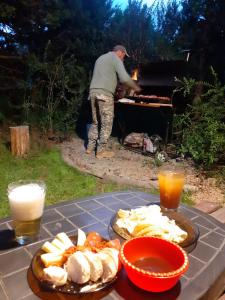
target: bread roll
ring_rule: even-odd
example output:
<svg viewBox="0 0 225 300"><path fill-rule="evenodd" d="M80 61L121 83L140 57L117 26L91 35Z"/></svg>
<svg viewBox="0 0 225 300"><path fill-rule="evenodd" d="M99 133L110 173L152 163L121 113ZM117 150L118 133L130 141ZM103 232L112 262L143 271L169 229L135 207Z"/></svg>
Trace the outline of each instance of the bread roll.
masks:
<svg viewBox="0 0 225 300"><path fill-rule="evenodd" d="M70 256L67 262L65 267L67 272L68 272L68 279L74 282L79 284L83 284L90 280L90 266L88 261L84 255L81 251L78 251L76 252Z"/></svg>
<svg viewBox="0 0 225 300"><path fill-rule="evenodd" d="M119 255L119 251L113 248L105 248L102 250L100 251L107 254L113 259L114 265L115 263L115 268L118 270L119 261L118 256Z"/></svg>
<svg viewBox="0 0 225 300"><path fill-rule="evenodd" d="M108 254L101 251L97 254L101 260L103 268L103 272L102 279L103 283L111 281L116 275L118 270L115 265L113 258Z"/></svg>
<svg viewBox="0 0 225 300"><path fill-rule="evenodd" d="M103 274L103 268L101 260L98 256L98 255L90 251L86 251L82 254L84 254L89 263L90 267L90 280L94 282L96 282Z"/></svg>

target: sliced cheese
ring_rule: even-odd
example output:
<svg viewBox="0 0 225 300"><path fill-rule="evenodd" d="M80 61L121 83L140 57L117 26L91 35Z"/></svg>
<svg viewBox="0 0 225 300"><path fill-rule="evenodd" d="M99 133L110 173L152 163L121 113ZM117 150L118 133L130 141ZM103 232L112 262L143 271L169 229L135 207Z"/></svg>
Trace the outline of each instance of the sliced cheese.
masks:
<svg viewBox="0 0 225 300"><path fill-rule="evenodd" d="M60 241L61 242L63 243L66 248L67 249L73 246L74 246L74 245L66 233L62 232L56 235L56 236Z"/></svg>
<svg viewBox="0 0 225 300"><path fill-rule="evenodd" d="M41 259L45 266L46 267L53 266L57 266L61 265L61 264L63 260L63 256L58 254L52 253L46 253L41 255Z"/></svg>
<svg viewBox="0 0 225 300"><path fill-rule="evenodd" d="M50 266L48 267L43 269L44 279L50 282L55 286L61 286L66 284L67 280L67 273L63 268L55 266Z"/></svg>
<svg viewBox="0 0 225 300"><path fill-rule="evenodd" d="M61 251L65 251L66 249L65 245L57 238L56 238L50 243Z"/></svg>
<svg viewBox="0 0 225 300"><path fill-rule="evenodd" d="M58 250L60 249L54 246L54 245L47 241L47 242L44 243L42 247L42 250L48 253L55 253L59 254L63 252L60 250Z"/></svg>
<svg viewBox="0 0 225 300"><path fill-rule="evenodd" d="M78 228L78 235L77 242L77 246L83 246L86 240L86 235L84 231Z"/></svg>

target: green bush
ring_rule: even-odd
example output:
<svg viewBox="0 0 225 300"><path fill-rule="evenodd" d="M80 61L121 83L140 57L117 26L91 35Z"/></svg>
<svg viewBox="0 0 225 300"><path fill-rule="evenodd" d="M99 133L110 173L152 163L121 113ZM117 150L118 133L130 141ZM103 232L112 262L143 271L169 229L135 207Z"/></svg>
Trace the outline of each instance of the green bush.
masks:
<svg viewBox="0 0 225 300"><path fill-rule="evenodd" d="M80 106L82 102L87 85L88 79L88 75L86 71L83 67L78 65L76 59L72 56L67 56L66 52L52 60L48 59L48 47L47 45L44 61L40 62L36 56L32 55L29 60L30 71L29 75L27 93L24 102L24 110L27 122L33 124L37 124L41 127L43 131L52 133L56 131L67 132L74 128L77 120Z"/></svg>
<svg viewBox="0 0 225 300"><path fill-rule="evenodd" d="M225 98L225 86L219 82L216 74L212 68L211 71L213 79L213 83L206 82L202 82L186 78L178 81L183 85L178 90L183 92L185 96L189 96L193 99L196 99L195 94L196 87L202 86L204 92L199 96L197 101L192 101L192 104L188 106L184 114L176 116L175 121L176 120L175 124L176 130L181 132L180 139L180 151L182 154L191 156L196 163L205 167L209 167L214 163L219 161L224 154L225 148L225 104L224 106Z"/></svg>
<svg viewBox="0 0 225 300"><path fill-rule="evenodd" d="M184 130L183 139L181 147L181 153L186 154L190 154L196 163L206 165L204 166L209 166L218 161L221 155L225 149L225 126L213 118L208 117L204 119L206 120L202 120L193 124L189 127Z"/></svg>

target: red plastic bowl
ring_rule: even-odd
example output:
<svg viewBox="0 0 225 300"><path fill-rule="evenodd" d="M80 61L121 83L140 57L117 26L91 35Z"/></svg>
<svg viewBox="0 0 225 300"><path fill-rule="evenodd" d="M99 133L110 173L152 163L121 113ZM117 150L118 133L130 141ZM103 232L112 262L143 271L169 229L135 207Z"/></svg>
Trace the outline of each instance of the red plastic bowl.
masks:
<svg viewBox="0 0 225 300"><path fill-rule="evenodd" d="M138 237L126 241L122 246L120 250L120 259L126 270L129 279L138 287L145 290L155 292L160 292L168 290L176 284L181 276L187 269L189 264L187 254L181 247L176 244L160 238L154 237ZM153 265L148 265L148 269L147 271L145 265L140 267L135 265L140 259L146 261L157 262L161 264L153 267L159 269L156 271L149 270Z"/></svg>

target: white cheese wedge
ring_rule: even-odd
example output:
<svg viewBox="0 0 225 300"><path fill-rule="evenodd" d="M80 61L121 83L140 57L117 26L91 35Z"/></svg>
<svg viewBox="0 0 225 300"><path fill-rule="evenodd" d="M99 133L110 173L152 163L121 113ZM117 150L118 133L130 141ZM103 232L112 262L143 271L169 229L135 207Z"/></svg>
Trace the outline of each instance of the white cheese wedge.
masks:
<svg viewBox="0 0 225 300"><path fill-rule="evenodd" d="M78 233L77 242L77 246L83 246L86 240L86 235L84 231L78 228Z"/></svg>
<svg viewBox="0 0 225 300"><path fill-rule="evenodd" d="M44 243L42 247L42 250L48 253L55 253L59 254L63 252L49 242L48 241Z"/></svg>
<svg viewBox="0 0 225 300"><path fill-rule="evenodd" d="M60 234L59 232L56 236L60 241L61 242L63 243L66 248L67 249L73 246L74 246L74 245L66 233L62 232Z"/></svg>
<svg viewBox="0 0 225 300"><path fill-rule="evenodd" d="M65 251L67 249L65 245L57 238L56 238L50 243L61 251Z"/></svg>
<svg viewBox="0 0 225 300"><path fill-rule="evenodd" d="M54 266L60 264L62 261L63 257L64 256L53 253L46 253L41 255L41 259L45 266L45 267Z"/></svg>
<svg viewBox="0 0 225 300"><path fill-rule="evenodd" d="M44 279L51 283L55 286L61 286L66 284L67 280L67 273L63 268L55 266L51 266L43 269Z"/></svg>

